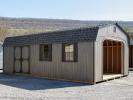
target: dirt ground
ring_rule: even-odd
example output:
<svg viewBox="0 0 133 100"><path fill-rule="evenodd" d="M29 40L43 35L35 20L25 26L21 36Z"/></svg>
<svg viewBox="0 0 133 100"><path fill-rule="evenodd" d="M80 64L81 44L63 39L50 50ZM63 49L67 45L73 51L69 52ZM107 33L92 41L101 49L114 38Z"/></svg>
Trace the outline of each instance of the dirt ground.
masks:
<svg viewBox="0 0 133 100"><path fill-rule="evenodd" d="M78 83L68 82L54 80L50 80L39 78L30 77L24 76L8 75L6 74L0 73L0 100L133 100L133 72L130 72L129 76L118 79L112 80L107 82L103 82L95 85L82 84Z"/></svg>

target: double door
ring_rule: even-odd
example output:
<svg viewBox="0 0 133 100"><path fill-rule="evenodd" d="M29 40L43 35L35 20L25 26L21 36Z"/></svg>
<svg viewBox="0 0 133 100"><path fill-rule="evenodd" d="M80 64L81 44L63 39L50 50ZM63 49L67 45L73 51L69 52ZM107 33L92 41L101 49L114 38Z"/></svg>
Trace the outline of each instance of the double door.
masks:
<svg viewBox="0 0 133 100"><path fill-rule="evenodd" d="M28 46L18 46L14 48L14 72L17 73L24 73L29 74L30 72L30 47Z"/></svg>

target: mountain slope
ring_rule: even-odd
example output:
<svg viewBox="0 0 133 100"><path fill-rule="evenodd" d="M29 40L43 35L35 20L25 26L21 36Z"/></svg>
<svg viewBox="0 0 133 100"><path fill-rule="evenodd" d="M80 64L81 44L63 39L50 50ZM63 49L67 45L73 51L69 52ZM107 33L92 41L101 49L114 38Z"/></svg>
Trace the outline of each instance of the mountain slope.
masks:
<svg viewBox="0 0 133 100"><path fill-rule="evenodd" d="M5 37L9 36L13 36L27 34L31 34L35 33L48 31L61 30L72 29L82 27L87 27L99 25L104 24L110 24L115 22L111 21L86 21L72 20L56 19L41 19L37 18L39 19L31 18L12 18L4 17L0 17L0 40L3 41ZM119 21L118 23L127 31L133 32L133 21Z"/></svg>

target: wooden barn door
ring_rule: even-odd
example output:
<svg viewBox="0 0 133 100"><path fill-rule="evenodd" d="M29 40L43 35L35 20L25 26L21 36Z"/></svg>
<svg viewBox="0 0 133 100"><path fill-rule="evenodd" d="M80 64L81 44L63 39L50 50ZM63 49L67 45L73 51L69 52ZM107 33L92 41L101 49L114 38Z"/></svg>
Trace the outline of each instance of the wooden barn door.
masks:
<svg viewBox="0 0 133 100"><path fill-rule="evenodd" d="M109 73L120 74L121 72L122 64L121 66L122 62L121 63L122 59L122 46L121 42L110 41L106 40L105 42L104 40L103 47L103 72L104 74Z"/></svg>
<svg viewBox="0 0 133 100"><path fill-rule="evenodd" d="M29 46L17 46L19 47L15 47L14 50L14 72L17 73L30 73L30 50Z"/></svg>

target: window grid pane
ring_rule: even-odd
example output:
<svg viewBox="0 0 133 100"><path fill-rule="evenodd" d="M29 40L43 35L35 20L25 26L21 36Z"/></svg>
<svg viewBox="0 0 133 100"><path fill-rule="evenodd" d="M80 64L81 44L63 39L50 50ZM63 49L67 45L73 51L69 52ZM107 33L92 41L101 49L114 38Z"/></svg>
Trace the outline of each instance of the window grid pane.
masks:
<svg viewBox="0 0 133 100"><path fill-rule="evenodd" d="M68 61L73 61L74 59L74 45L72 44L66 44L65 47L65 60Z"/></svg>
<svg viewBox="0 0 133 100"><path fill-rule="evenodd" d="M43 44L45 45L40 45L40 60L51 60L51 55L52 57L51 52L51 48L49 47L52 47L48 45L50 44Z"/></svg>

